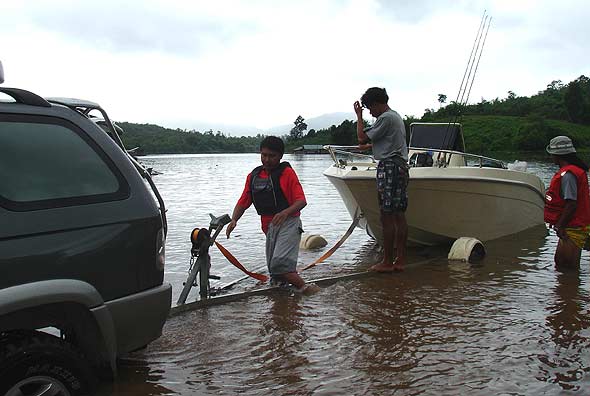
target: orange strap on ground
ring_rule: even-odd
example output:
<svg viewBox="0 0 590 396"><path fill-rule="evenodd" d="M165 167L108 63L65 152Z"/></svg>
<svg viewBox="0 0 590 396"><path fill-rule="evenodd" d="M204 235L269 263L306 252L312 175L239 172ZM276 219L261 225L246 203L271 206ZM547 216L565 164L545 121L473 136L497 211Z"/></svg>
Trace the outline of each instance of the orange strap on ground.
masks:
<svg viewBox="0 0 590 396"><path fill-rule="evenodd" d="M266 282L268 280L268 276L248 271L228 250L219 243L215 241L216 246L221 252L228 260L229 262L249 276L262 282Z"/></svg>
<svg viewBox="0 0 590 396"><path fill-rule="evenodd" d="M362 216L358 215L359 209L357 208L353 221L346 232L338 242L323 255L312 263L304 267L301 271L304 271L315 266L330 257L345 241L351 234Z"/></svg>

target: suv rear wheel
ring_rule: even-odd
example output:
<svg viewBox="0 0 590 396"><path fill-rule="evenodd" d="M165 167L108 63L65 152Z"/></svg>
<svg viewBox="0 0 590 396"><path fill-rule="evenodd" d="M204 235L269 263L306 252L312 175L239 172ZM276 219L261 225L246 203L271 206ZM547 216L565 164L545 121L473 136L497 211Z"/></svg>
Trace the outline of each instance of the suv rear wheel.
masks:
<svg viewBox="0 0 590 396"><path fill-rule="evenodd" d="M24 333L6 335L0 338L0 395L13 396L40 395L75 396L88 394L94 381L87 363L79 352L71 345L56 337L33 331Z"/></svg>

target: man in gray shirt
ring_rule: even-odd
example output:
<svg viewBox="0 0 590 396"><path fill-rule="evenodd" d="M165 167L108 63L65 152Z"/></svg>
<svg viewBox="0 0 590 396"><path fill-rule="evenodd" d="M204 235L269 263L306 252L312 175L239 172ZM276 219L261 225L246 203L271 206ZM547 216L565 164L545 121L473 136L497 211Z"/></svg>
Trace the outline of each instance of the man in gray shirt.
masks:
<svg viewBox="0 0 590 396"><path fill-rule="evenodd" d="M388 96L384 88L373 87L368 89L363 95L359 101L354 102L354 109L357 116L357 136L360 145L365 144L371 139L374 156L379 162L376 174L378 198L379 202L383 232L383 242L384 256L382 262L371 267L373 271L384 272L402 271L406 263L406 249L408 229L405 214L408 205L407 188L409 178L407 162L408 156L405 127L401 116L388 106ZM377 118L373 126L365 129L363 121L363 108L367 108L372 116ZM395 244L397 255L394 262L393 249Z"/></svg>

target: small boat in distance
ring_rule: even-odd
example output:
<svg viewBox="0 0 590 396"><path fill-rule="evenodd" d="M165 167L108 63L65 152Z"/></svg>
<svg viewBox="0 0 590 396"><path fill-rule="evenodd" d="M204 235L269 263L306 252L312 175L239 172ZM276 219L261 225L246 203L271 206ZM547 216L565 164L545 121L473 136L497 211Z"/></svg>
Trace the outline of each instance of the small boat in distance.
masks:
<svg viewBox="0 0 590 396"><path fill-rule="evenodd" d="M455 123L414 123L410 125L408 207L406 214L409 242L414 245L428 245L451 244L460 237L470 237L486 241L517 233L543 223L544 194L545 188L541 178L524 170L510 170L504 162L492 158L466 153L461 124ZM357 146L325 146L335 163L323 173L337 189L352 217L359 207L363 217L358 224L371 236L382 244L382 230L376 190L375 174L377 162L369 155L347 152Z"/></svg>

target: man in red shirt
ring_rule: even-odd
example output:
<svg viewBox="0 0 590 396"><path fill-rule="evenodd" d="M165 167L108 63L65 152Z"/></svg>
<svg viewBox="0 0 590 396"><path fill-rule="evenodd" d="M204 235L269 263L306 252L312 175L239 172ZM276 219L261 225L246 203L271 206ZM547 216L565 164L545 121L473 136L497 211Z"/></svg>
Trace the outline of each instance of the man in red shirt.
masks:
<svg viewBox="0 0 590 396"><path fill-rule="evenodd" d="M589 250L590 246L590 190L588 184L587 174L589 166L576 155L576 151L570 138L566 136L557 136L551 140L546 149L559 169L554 175L546 192L544 215L544 219L555 231L559 239L554 258L556 267L579 269L581 250Z"/></svg>
<svg viewBox="0 0 590 396"><path fill-rule="evenodd" d="M300 218L300 212L307 204L302 187L296 174L288 162L280 162L284 153L284 143L279 137L269 136L260 143L260 150L262 166L255 168L247 177L244 190L233 211L232 220L227 226L226 233L228 238L247 208L253 203L261 219L262 229L266 236L266 258L271 280L288 282L300 291L309 292L316 289L317 285L307 285L299 275L296 268L300 241L303 230Z"/></svg>

